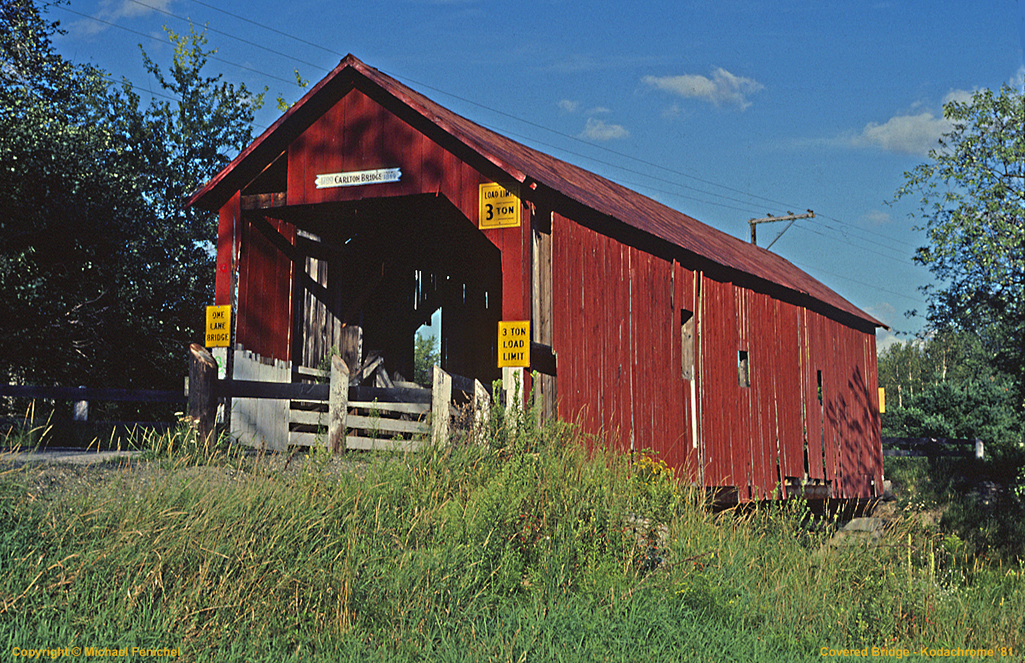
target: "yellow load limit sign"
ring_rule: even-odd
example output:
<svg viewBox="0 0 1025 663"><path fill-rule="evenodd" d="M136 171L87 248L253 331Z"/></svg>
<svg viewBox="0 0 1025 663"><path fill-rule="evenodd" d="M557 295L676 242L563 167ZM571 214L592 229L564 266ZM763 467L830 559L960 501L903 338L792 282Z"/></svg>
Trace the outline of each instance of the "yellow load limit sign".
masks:
<svg viewBox="0 0 1025 663"><path fill-rule="evenodd" d="M499 356L498 367L522 367L529 368L530 352L530 321L503 321L498 323L498 340Z"/></svg>
<svg viewBox="0 0 1025 663"><path fill-rule="evenodd" d="M520 226L520 213L519 188L517 184L482 183L479 187L479 227L483 229L490 228L515 227Z"/></svg>
<svg viewBox="0 0 1025 663"><path fill-rule="evenodd" d="M227 347L230 345L231 325L231 305L219 305L217 306L208 306L206 310L206 324L205 345L207 348L218 347Z"/></svg>

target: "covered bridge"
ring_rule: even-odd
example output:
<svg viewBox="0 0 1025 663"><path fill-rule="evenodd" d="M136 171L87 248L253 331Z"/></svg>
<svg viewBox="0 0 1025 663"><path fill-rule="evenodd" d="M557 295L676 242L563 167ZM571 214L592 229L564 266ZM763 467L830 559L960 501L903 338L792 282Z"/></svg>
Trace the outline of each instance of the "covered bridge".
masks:
<svg viewBox="0 0 1025 663"><path fill-rule="evenodd" d="M876 320L781 257L733 237L604 178L520 144L457 115L350 55L189 200L189 204L218 213L216 304L236 304L235 343L248 351L295 366L316 366L349 326L361 326L364 346L379 349L390 371L413 375L415 331L441 308L441 364L447 371L488 382L499 377L498 322L530 320L531 368L543 374L533 385L548 413L577 422L623 450L652 450L674 467L689 469L705 486L728 489L741 501L779 497L801 484L822 486L836 497L870 497L881 492L882 466L875 343Z"/></svg>

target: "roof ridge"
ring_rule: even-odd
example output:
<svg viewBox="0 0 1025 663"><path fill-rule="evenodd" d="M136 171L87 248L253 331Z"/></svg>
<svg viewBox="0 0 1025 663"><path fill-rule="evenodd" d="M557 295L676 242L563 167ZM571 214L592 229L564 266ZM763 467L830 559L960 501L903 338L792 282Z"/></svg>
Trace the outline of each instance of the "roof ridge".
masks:
<svg viewBox="0 0 1025 663"><path fill-rule="evenodd" d="M529 179L581 205L635 229L726 267L810 297L842 312L880 327L884 325L781 256L746 242L607 178L518 142L450 110L385 73L366 64L350 53L324 78L315 85L227 166L188 198L187 205L207 204L205 208L216 209L261 172L282 151L266 145L279 133L283 135L284 148L317 118L318 98L339 83L344 83L346 72L352 72L411 109L432 124L522 183ZM358 87L358 79L353 79L351 87ZM238 187L233 184L245 179Z"/></svg>

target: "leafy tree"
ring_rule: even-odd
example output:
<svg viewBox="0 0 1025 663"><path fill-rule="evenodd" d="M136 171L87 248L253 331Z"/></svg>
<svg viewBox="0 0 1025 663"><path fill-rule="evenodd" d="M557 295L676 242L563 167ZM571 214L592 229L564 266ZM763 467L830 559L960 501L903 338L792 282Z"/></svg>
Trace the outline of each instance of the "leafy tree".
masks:
<svg viewBox="0 0 1025 663"><path fill-rule="evenodd" d="M36 379L62 371L67 380L85 384L89 357L97 354L104 339L114 336L118 320L112 309L117 302L115 285L120 249L129 240L127 229L146 212L138 184L139 176L130 168L129 147L118 137L118 119L105 114L106 78L95 68L74 66L54 52L50 38L58 24L45 22L31 0L5 3L0 10L0 157L4 172L0 188L5 204L0 210L0 289L5 315L0 317L0 331L5 339L2 351L4 377L16 380Z"/></svg>
<svg viewBox="0 0 1025 663"><path fill-rule="evenodd" d="M887 410L882 416L883 436L980 439L985 443L986 460L980 463L972 459L887 459L886 475L931 497L944 507L942 527L969 542L978 555L992 550L1007 558L1022 554L1025 529L1020 518L1025 512L1025 419L1015 404L1014 379L993 366L981 340L973 334L946 329L909 343L897 344L879 354L880 385L904 394L895 402L890 396ZM1000 486L995 492L986 486Z"/></svg>
<svg viewBox="0 0 1025 663"><path fill-rule="evenodd" d="M988 356L979 338L975 335L946 328L932 333L926 338L919 338L903 343L895 343L879 353L878 360L879 386L885 389L891 406L903 407L907 399L913 399L930 387L946 381L962 384L972 380L984 380L999 377L1004 380L1007 376L991 366Z"/></svg>
<svg viewBox="0 0 1025 663"><path fill-rule="evenodd" d="M438 340L436 336L419 333L415 337L414 356L414 382L424 386L431 386L433 379L432 369L435 364L440 364L440 353L438 349Z"/></svg>
<svg viewBox="0 0 1025 663"><path fill-rule="evenodd" d="M277 97L276 102L277 109L282 113L284 113L290 109L296 102L290 102L285 99L283 95L279 94ZM294 75L296 80L296 84L301 90L305 90L309 86L310 80L302 78L298 69L294 69Z"/></svg>
<svg viewBox="0 0 1025 663"><path fill-rule="evenodd" d="M181 385L183 349L202 327L203 307L212 301L213 258L208 248L214 233L214 216L181 208L185 196L226 164L232 155L250 142L253 115L263 98L200 73L208 58L204 35L169 33L175 52L168 76L144 54L144 63L173 101L156 101L144 108L131 84L114 85L105 73L93 67L73 65L55 52L51 40L60 25L46 21L34 0L8 0L0 5L0 193L6 202L0 209L0 301L6 314L0 317L0 379L34 383L173 389Z"/></svg>
<svg viewBox="0 0 1025 663"><path fill-rule="evenodd" d="M983 464L929 462L929 483L947 505L941 525L970 541L976 552L994 551L1007 558L1023 554L1021 518L1025 511L1025 394L1025 164L1025 96L1005 85L998 93L986 89L975 93L969 102L950 102L943 111L953 127L929 154L929 161L908 172L896 197L918 196L919 213L929 244L917 250L915 261L929 268L943 285L928 290L928 319L933 328L947 333L926 343L921 358L926 379L920 392L883 415L884 432L894 435L982 438L986 443L987 459ZM984 498L983 480L1000 487L994 499Z"/></svg>
<svg viewBox="0 0 1025 663"><path fill-rule="evenodd" d="M915 261L926 266L944 283L940 288L927 290L929 301L928 319L937 328L947 327L977 334L994 366L1014 376L1021 399L1025 374L1025 193L1025 106L1021 93L1005 85L997 94L990 90L977 91L969 102L952 101L944 106L944 115L952 124L952 128L929 154L930 161L905 174L905 184L897 191L897 198L918 195L920 206L918 217L923 220L929 244L917 250Z"/></svg>
<svg viewBox="0 0 1025 663"><path fill-rule="evenodd" d="M944 329L924 339L895 344L879 354L880 385L888 391L888 407L883 416L884 435L901 437L981 438L991 445L1012 446L1021 441L1023 422L1014 405L1014 384L1011 376L993 367L981 341L973 334Z"/></svg>
<svg viewBox="0 0 1025 663"><path fill-rule="evenodd" d="M904 343L895 343L880 352L878 358L878 385L885 390L889 406L903 407L905 398L909 398L922 391L927 383L927 375L926 356L921 342L917 340Z"/></svg>
<svg viewBox="0 0 1025 663"><path fill-rule="evenodd" d="M207 37L190 26L189 34L179 34L165 27L174 49L172 65L167 74L142 50L142 56L146 68L174 101L154 101L144 117L154 140L151 147L159 150L158 162L152 165L157 178L150 178L152 188L149 192L156 202L158 216L167 219L175 218L192 229L200 237L206 240L215 236L214 215L195 209L182 209L182 203L190 194L228 164L234 155L253 141L252 126L255 112L264 105L264 92L252 94L243 83L237 87L222 81L222 75L204 76L202 71L214 51L206 50Z"/></svg>
<svg viewBox="0 0 1025 663"><path fill-rule="evenodd" d="M907 399L905 407L888 408L883 417L886 436L929 437L959 439L983 439L991 453L999 452L1008 447L1008 442L1020 441L1022 434L1022 425L1013 408L1012 382L1006 378L1002 379L970 380L960 384L950 381L930 384L914 397Z"/></svg>

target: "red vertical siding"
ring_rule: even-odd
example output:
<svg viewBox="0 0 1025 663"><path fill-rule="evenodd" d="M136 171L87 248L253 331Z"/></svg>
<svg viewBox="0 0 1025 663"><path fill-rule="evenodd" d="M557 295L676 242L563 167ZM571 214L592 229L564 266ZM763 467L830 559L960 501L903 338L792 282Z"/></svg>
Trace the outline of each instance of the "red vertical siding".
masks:
<svg viewBox="0 0 1025 663"><path fill-rule="evenodd" d="M810 477L832 480L835 496L868 496L879 465L877 417L871 417L874 364L868 363L873 337L815 313L737 285L702 276L697 362L701 444L705 486L736 486L740 500L771 498L780 494L780 482L787 477L805 478L806 425ZM553 228L554 342L559 358L560 416L578 419L587 431L616 432L609 443L618 449L651 449L679 469L699 460L692 447L689 383L681 378L680 309L696 310L695 273L582 227L556 214ZM738 373L738 351L748 351L750 387L741 387ZM824 403L819 404L817 374L822 371Z"/></svg>
<svg viewBox="0 0 1025 663"><path fill-rule="evenodd" d="M757 332L766 327L773 327L767 304L769 300L765 295L738 287L746 303L742 344L749 352L750 388L740 390L747 393L748 401L746 415L750 423L749 434L751 499L765 499L771 496L775 487L775 466L778 455L774 449L770 449L769 435L774 423L772 408L775 385L775 365L771 344L771 336Z"/></svg>
<svg viewBox="0 0 1025 663"><path fill-rule="evenodd" d="M237 246L238 233L240 216L240 193L236 193L219 211L218 227L215 287L215 305L222 305L231 304L232 273L235 257L233 253Z"/></svg>
<svg viewBox="0 0 1025 663"><path fill-rule="evenodd" d="M238 317L236 324L236 342L247 349L263 356L288 361L290 357L292 264L288 257L283 254L265 237L248 223L243 223L240 238ZM295 227L282 221L271 220L272 226L294 244L295 236Z"/></svg>
<svg viewBox="0 0 1025 663"><path fill-rule="evenodd" d="M707 486L736 486L741 500L772 498L782 477L832 480L837 496L868 496L872 482L881 480L874 338L817 313L732 283L701 274L597 232L555 212L552 232L553 348L558 355L559 415L599 434L617 450L650 449L675 467L694 466ZM479 186L487 177L359 91L353 89L289 146L287 202L289 206L428 193L444 196L477 226ZM265 356L289 358L291 265L267 240L243 223L240 239L239 342ZM522 226L481 231L501 252L503 282L502 315L505 320L530 318L530 214L522 209ZM314 184L316 174L396 167L403 171L400 182L317 190ZM696 320L695 403L691 404L691 381L682 379L680 309L692 310ZM748 351L751 385L743 388L738 381L738 351ZM222 210L222 226L237 213L237 197ZM274 222L287 238L295 235L290 225ZM231 234L219 233L219 271L223 245ZM817 372L822 371L823 402L818 399ZM229 292L218 274L217 297Z"/></svg>
<svg viewBox="0 0 1025 663"><path fill-rule="evenodd" d="M773 312L776 324L776 335L771 339L775 348L777 364L774 371L775 391L774 411L777 415L776 444L780 454L780 475L784 480L788 477L803 478L805 470L804 433L805 419L803 415L802 399L804 390L801 362L802 342L800 322L801 310L794 306L774 299Z"/></svg>
<svg viewBox="0 0 1025 663"><path fill-rule="evenodd" d="M683 379L683 339L672 345L679 349L670 365L679 369L681 377L679 390L674 389L684 406L684 415L681 419L682 431L679 438L680 443L666 454L666 460L676 467L683 467L692 473L692 479L700 479L700 458L697 440L695 435L698 400L697 382L696 377L699 366L697 328L697 295L696 291L699 276L679 263L674 263L673 290L673 322L671 335L679 337L682 333L680 316L685 308L693 317L693 324L692 352L691 379L687 380Z"/></svg>
<svg viewBox="0 0 1025 663"><path fill-rule="evenodd" d="M873 494L872 481L881 486L881 453L879 442L878 394L876 390L875 343L872 335L851 328L811 311L803 311L807 363L803 368L805 375L805 405L808 423L808 445L811 476L832 482L834 497L867 497ZM817 377L820 371L822 378L822 396L820 404Z"/></svg>
<svg viewBox="0 0 1025 663"><path fill-rule="evenodd" d="M578 421L587 431L604 434L608 444L621 451L650 450L678 468L686 464L690 447L688 409L680 366L679 310L674 301L674 264L597 233L555 214L553 218L553 346L559 358L559 415L566 419Z"/></svg>
<svg viewBox="0 0 1025 663"><path fill-rule="evenodd" d="M704 277L702 281L702 322L701 373L699 377L703 384L702 408L706 471L705 484L713 486L729 486L744 485L745 475L742 458L736 458L735 440L746 438L745 431L737 430L745 425L740 400L737 366L738 349L736 303L731 285Z"/></svg>

